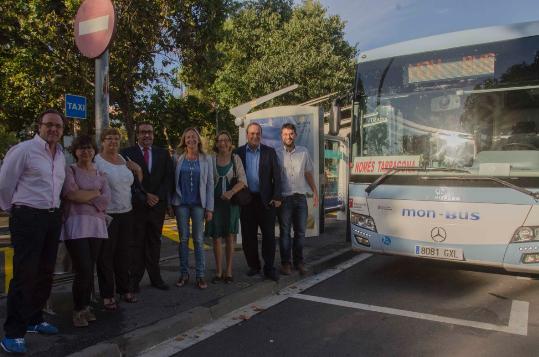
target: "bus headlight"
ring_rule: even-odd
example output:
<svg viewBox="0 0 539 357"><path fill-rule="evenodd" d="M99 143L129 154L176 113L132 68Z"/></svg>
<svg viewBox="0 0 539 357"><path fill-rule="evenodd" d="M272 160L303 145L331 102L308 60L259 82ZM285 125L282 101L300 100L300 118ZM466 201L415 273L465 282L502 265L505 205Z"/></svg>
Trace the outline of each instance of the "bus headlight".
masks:
<svg viewBox="0 0 539 357"><path fill-rule="evenodd" d="M358 213L352 212L350 212L350 220L352 224L356 225L374 232L377 232L374 220L371 216L363 215Z"/></svg>
<svg viewBox="0 0 539 357"><path fill-rule="evenodd" d="M522 226L524 227L519 227L515 232L511 240L511 242L515 243L524 242L535 241L539 240L539 227L535 226Z"/></svg>

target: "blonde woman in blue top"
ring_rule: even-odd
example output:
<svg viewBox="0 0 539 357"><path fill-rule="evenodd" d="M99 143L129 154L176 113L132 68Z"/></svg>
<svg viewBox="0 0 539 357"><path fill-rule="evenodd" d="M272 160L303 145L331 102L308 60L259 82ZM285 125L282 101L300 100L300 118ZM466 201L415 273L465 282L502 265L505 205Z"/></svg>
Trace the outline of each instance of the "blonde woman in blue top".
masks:
<svg viewBox="0 0 539 357"><path fill-rule="evenodd" d="M175 285L181 287L189 282L189 267L188 260L189 254L188 241L190 235L193 240L195 250L196 272L196 286L201 289L208 288L205 279L205 257L203 248L204 220L211 221L213 216L214 202L214 194L213 165L211 156L204 153L199 132L194 128L187 128L182 135L179 147L181 152L176 162L174 179L175 187L172 197L171 203L174 209L180 236L179 254L180 258L180 277ZM189 231L189 223L190 219L192 231Z"/></svg>

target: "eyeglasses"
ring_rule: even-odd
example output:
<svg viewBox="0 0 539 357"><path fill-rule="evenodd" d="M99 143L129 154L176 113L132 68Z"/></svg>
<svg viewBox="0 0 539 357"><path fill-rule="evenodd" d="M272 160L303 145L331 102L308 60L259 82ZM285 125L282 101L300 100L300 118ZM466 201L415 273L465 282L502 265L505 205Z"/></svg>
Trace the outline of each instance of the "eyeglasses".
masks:
<svg viewBox="0 0 539 357"><path fill-rule="evenodd" d="M77 148L77 150L83 151L87 150L86 151L94 150L95 149L91 146L85 146Z"/></svg>
<svg viewBox="0 0 539 357"><path fill-rule="evenodd" d="M47 123L41 123L41 125L43 125L48 129L54 128L59 129L63 129L63 124L56 124L49 122L45 122Z"/></svg>

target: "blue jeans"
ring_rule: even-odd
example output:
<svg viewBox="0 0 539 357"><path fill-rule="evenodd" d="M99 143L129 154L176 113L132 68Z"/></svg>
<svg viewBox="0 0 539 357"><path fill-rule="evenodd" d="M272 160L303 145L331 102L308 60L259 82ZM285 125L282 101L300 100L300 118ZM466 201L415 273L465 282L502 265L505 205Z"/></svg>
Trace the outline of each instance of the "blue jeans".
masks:
<svg viewBox="0 0 539 357"><path fill-rule="evenodd" d="M203 248L204 216L205 210L202 206L175 206L174 209L180 237L179 253L180 263L180 274L187 276L189 273L189 264L188 260L189 256L188 240L191 235L193 240L196 265L196 278L203 278L205 275L205 256ZM191 220L192 228L192 234L190 234L189 227L189 220Z"/></svg>
<svg viewBox="0 0 539 357"><path fill-rule="evenodd" d="M284 197L278 213L280 229L280 237L279 241L281 261L282 264L289 264L291 261L291 249L293 252L293 265L297 267L299 264L303 264L303 250L308 210L306 196L298 193L293 195ZM294 231L293 250L292 248L291 227Z"/></svg>

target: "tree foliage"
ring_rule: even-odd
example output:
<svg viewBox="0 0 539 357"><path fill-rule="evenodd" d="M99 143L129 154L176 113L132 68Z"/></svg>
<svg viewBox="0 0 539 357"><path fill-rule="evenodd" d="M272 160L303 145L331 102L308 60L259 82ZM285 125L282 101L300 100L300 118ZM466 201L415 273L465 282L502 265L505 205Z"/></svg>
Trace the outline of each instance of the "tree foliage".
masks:
<svg viewBox="0 0 539 357"><path fill-rule="evenodd" d="M292 7L289 1L267 1L248 2L224 24L224 40L218 44L218 48L223 54L223 65L217 72L217 77L212 86L211 91L222 107L231 107L295 83L299 84L299 88L287 95L276 99L273 104L294 104L336 91L344 91L352 86L354 69L353 60L357 51L344 40L343 35L344 24L338 16L330 16L318 1L306 1L300 5Z"/></svg>
<svg viewBox="0 0 539 357"><path fill-rule="evenodd" d="M11 131L21 131L30 127L38 113L47 107L63 107L63 94L68 93L88 96L89 117L93 118L93 93L94 61L81 56L75 46L73 28L74 17L82 0L4 0L0 5L0 119ZM182 60L185 64L199 60L200 66L193 65L189 67L193 76L201 77L204 64L200 59L206 59L211 63L212 47L226 14L227 0L188 0L182 1L160 0L114 0L117 17L117 28L110 50L110 102L115 108L111 116L112 121L124 125L132 142L135 121L147 102L143 93L152 91L153 87L171 80L171 65L177 67Z"/></svg>
<svg viewBox="0 0 539 357"><path fill-rule="evenodd" d="M146 99L145 107L146 109L141 115L140 119L152 123L157 134L156 141L170 148L175 148L179 142L181 135L186 128L191 127L197 127L201 132L209 134L212 133L215 127L214 110L209 103L202 101L198 96L190 96L176 97L169 93L162 87L157 87L152 95Z"/></svg>
<svg viewBox="0 0 539 357"><path fill-rule="evenodd" d="M21 137L27 134L38 113L47 107L63 108L63 95L70 92L83 94L91 92L92 74L89 63L83 60L75 49L72 31L72 20L78 4L73 1L43 1L31 0L27 1L7 0L0 4L0 74L0 120L9 130L18 132Z"/></svg>
<svg viewBox="0 0 539 357"><path fill-rule="evenodd" d="M117 17L117 28L110 50L110 85L111 121L113 125L125 127L130 141L134 141L134 126L137 121L148 120L154 123L164 143L175 147L184 128L197 125L204 132L213 132L219 117L219 128L234 131L228 113L228 108L296 82L301 86L296 91L276 100L273 104L296 103L334 91L343 91L351 86L353 74L353 59L357 50L343 40L344 23L336 16L329 16L318 1L308 1L294 6L292 0L251 0L240 2L233 0L114 0ZM94 77L94 61L81 56L75 45L73 29L74 16L82 0L5 0L0 3L0 124L21 138L29 134L37 114L47 107L63 108L65 92L88 97L88 117L93 119ZM189 88L182 96L178 97L178 88ZM93 120L88 120L85 126L89 131L93 126Z"/></svg>

